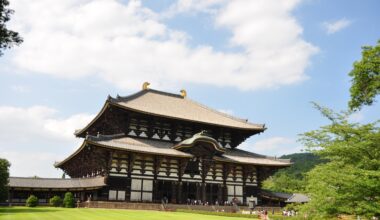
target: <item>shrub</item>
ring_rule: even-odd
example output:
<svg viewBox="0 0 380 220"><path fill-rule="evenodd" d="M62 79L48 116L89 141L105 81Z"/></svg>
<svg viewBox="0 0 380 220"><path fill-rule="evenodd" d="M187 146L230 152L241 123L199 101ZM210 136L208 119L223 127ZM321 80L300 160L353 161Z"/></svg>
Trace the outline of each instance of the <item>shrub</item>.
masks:
<svg viewBox="0 0 380 220"><path fill-rule="evenodd" d="M62 199L58 196L52 196L54 197L50 198L49 203L50 205L56 207L60 207L62 204Z"/></svg>
<svg viewBox="0 0 380 220"><path fill-rule="evenodd" d="M69 192L65 193L65 194L63 202L63 206L67 208L74 208L75 206L75 201L72 193L70 192Z"/></svg>
<svg viewBox="0 0 380 220"><path fill-rule="evenodd" d="M29 207L36 207L38 204L38 198L36 196L32 195L30 195L28 199L26 201L26 206Z"/></svg>

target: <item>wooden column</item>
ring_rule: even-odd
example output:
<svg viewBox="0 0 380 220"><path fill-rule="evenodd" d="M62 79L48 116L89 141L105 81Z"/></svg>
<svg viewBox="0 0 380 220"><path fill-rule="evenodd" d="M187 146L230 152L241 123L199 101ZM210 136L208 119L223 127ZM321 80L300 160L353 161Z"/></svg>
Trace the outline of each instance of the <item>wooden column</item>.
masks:
<svg viewBox="0 0 380 220"><path fill-rule="evenodd" d="M219 204L223 204L221 203L224 202L223 195L223 184L218 184L218 197L217 197Z"/></svg>
<svg viewBox="0 0 380 220"><path fill-rule="evenodd" d="M200 194L201 190L200 187L201 189L200 185L201 184L197 182L196 185L196 198L194 199L199 200L201 198Z"/></svg>
<svg viewBox="0 0 380 220"><path fill-rule="evenodd" d="M206 197L206 183L203 182L201 185L201 198L202 202L205 202L207 198Z"/></svg>
<svg viewBox="0 0 380 220"><path fill-rule="evenodd" d="M159 197L159 190L158 192L159 186L159 181L157 180L153 180L153 201L156 202L161 202L161 199Z"/></svg>
<svg viewBox="0 0 380 220"><path fill-rule="evenodd" d="M171 183L172 187L172 191L171 195L172 193L171 199L171 203L175 204L176 202L177 204L177 198L176 200L177 192L176 194L177 188L177 183L176 181L172 181Z"/></svg>
<svg viewBox="0 0 380 220"><path fill-rule="evenodd" d="M10 188L8 195L8 200L9 206L12 206L13 192L12 188Z"/></svg>
<svg viewBox="0 0 380 220"><path fill-rule="evenodd" d="M182 188L183 188L182 186L183 184L181 180L179 183L178 181L177 190L178 199L177 203L181 204L183 202L182 193Z"/></svg>

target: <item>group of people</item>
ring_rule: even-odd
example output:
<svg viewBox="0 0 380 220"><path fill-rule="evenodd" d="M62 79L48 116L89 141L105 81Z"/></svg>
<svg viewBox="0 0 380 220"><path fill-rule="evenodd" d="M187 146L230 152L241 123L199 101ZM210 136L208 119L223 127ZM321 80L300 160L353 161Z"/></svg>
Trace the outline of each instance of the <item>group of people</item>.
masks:
<svg viewBox="0 0 380 220"><path fill-rule="evenodd" d="M238 204L239 201L233 199L232 201L225 201L221 203L220 204L218 200L216 200L214 204L212 204L207 201L197 200L188 198L187 201L187 205L205 205L203 206L213 205L217 206L221 205L228 206L232 206L236 204Z"/></svg>
<svg viewBox="0 0 380 220"><path fill-rule="evenodd" d="M292 210L283 210L282 213L283 216L296 216L298 213L296 211Z"/></svg>

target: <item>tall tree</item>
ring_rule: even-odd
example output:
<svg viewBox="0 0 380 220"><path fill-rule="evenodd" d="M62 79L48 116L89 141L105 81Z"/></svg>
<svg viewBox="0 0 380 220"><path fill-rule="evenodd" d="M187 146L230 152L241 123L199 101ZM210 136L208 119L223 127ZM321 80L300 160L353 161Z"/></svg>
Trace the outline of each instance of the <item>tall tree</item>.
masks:
<svg viewBox="0 0 380 220"><path fill-rule="evenodd" d="M360 109L364 105L371 105L378 94L380 94L380 39L376 46L366 46L362 47L362 60L356 61L353 65L353 70L349 74L352 78L352 84L350 89L351 99L349 103L350 110Z"/></svg>
<svg viewBox="0 0 380 220"><path fill-rule="evenodd" d="M10 19L11 13L12 15L14 11L8 8L9 4L9 0L0 0L0 56L3 55L3 50L8 49L15 45L18 45L23 42L22 38L20 36L17 32L7 29L6 24Z"/></svg>
<svg viewBox="0 0 380 220"><path fill-rule="evenodd" d="M315 105L326 118L330 120L331 124L324 126L317 130L304 133L300 139L308 149L329 162L317 166L307 174L307 183L306 190L311 197L311 201L302 208L316 219L329 219L340 214L357 215L365 216L369 218L375 216L380 217L380 132L379 121L373 123L365 124L352 123L348 121L349 113L335 113L329 109Z"/></svg>
<svg viewBox="0 0 380 220"><path fill-rule="evenodd" d="M0 202L5 201L8 197L8 187L9 171L10 163L5 159L1 159L0 157Z"/></svg>

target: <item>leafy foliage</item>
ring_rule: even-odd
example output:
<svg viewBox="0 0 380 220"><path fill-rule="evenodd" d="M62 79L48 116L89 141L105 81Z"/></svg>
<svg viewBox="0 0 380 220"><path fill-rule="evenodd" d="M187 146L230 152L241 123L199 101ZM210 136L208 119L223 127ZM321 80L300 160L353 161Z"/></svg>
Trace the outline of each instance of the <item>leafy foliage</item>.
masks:
<svg viewBox="0 0 380 220"><path fill-rule="evenodd" d="M377 122L366 124L351 123L348 121L349 113L336 113L326 108L321 107L317 105L316 107L331 121L330 125L324 126L317 130L304 133L300 138L307 148L329 162L318 165L307 174L307 183L306 190L311 197L311 201L302 208L307 212L317 219L328 218L342 214L355 215L363 215L367 217L380 216L380 129Z"/></svg>
<svg viewBox="0 0 380 220"><path fill-rule="evenodd" d="M30 195L28 199L26 201L26 206L29 207L36 207L38 204L38 198L36 196L32 195Z"/></svg>
<svg viewBox="0 0 380 220"><path fill-rule="evenodd" d="M11 30L8 30L5 23L9 21L10 20L10 16L14 11L6 7L10 4L8 0L0 0L0 57L3 53L1 52L5 49L10 49L13 45L17 45L23 42L22 38L20 37L18 33Z"/></svg>
<svg viewBox="0 0 380 220"><path fill-rule="evenodd" d="M8 195L8 187L9 171L10 163L5 159L1 159L0 157L0 202L4 201L7 199Z"/></svg>
<svg viewBox="0 0 380 220"><path fill-rule="evenodd" d="M307 172L311 170L314 166L323 162L318 156L311 153L296 153L294 154L286 155L279 157L282 159L290 159L293 164L292 166L278 171L274 175L263 182L263 188L273 191L280 192L294 193L299 192L304 192L306 184L305 175Z"/></svg>
<svg viewBox="0 0 380 220"><path fill-rule="evenodd" d="M75 206L75 201L72 193L71 192L67 192L67 194L66 192L63 200L63 206L67 208L74 208Z"/></svg>
<svg viewBox="0 0 380 220"><path fill-rule="evenodd" d="M362 47L362 60L358 61L353 64L353 69L349 74L352 78L352 85L350 89L351 96L351 100L349 104L350 109L360 109L362 105L371 105L373 102L376 95L380 94L380 39L376 46L366 46Z"/></svg>
<svg viewBox="0 0 380 220"><path fill-rule="evenodd" d="M63 201L62 200L59 196L55 195L57 196L52 196L54 197L50 198L49 203L51 206L58 207L62 206Z"/></svg>

